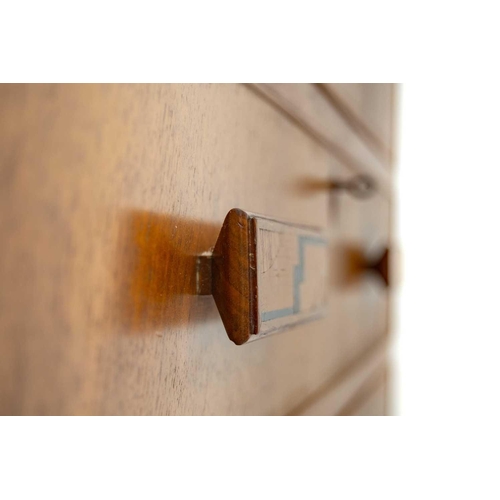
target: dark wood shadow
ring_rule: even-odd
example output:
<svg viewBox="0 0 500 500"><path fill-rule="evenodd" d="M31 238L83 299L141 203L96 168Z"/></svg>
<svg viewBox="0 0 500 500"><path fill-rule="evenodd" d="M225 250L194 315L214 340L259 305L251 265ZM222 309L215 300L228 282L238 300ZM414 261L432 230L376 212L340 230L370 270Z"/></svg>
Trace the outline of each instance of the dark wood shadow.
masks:
<svg viewBox="0 0 500 500"><path fill-rule="evenodd" d="M117 254L116 282L118 286L116 293L116 320L121 329L128 333L168 333L168 327L221 320L212 297L196 295L196 256L214 246L221 226L206 223L201 221L137 210L124 212Z"/></svg>

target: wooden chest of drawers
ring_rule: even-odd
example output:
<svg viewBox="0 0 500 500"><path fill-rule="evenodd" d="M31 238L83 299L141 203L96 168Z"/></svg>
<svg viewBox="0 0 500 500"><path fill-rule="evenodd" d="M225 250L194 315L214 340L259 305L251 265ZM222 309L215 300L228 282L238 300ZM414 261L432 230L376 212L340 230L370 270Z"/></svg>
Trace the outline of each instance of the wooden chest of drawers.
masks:
<svg viewBox="0 0 500 500"><path fill-rule="evenodd" d="M0 85L0 236L3 244L0 259L0 414L349 414L384 413L388 412L386 348L390 314L390 290L375 273L346 274L352 249L371 257L390 247L391 189L394 85L355 84L260 84L242 85ZM331 256L331 277L326 316L242 347L229 342L212 296L196 295L195 256L213 247L226 214L234 207L321 229L328 239ZM362 200L330 187L332 180L345 181L360 173L368 174L377 186L374 195Z"/></svg>

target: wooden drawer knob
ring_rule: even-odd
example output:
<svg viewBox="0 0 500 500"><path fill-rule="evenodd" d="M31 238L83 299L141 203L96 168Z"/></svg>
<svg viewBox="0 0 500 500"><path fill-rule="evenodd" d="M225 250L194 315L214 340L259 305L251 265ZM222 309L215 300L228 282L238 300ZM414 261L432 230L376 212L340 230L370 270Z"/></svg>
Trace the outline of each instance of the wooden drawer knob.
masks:
<svg viewBox="0 0 500 500"><path fill-rule="evenodd" d="M197 270L198 293L213 295L228 336L235 343L240 345L321 316L325 308L328 289L328 261L327 242L316 229L275 220L234 208L227 214L213 251L198 257Z"/></svg>
<svg viewBox="0 0 500 500"><path fill-rule="evenodd" d="M377 276L385 287L389 287L391 283L390 263L391 255L389 248L385 247L381 248L378 253L369 257L359 248L355 247L348 247L344 249L344 258L343 267L345 282L349 283L357 281L367 273Z"/></svg>
<svg viewBox="0 0 500 500"><path fill-rule="evenodd" d="M330 181L329 187L333 191L337 191L342 190L359 199L365 199L370 197L376 192L376 184L373 178L365 174L361 174L351 178L351 179L345 181L335 180Z"/></svg>

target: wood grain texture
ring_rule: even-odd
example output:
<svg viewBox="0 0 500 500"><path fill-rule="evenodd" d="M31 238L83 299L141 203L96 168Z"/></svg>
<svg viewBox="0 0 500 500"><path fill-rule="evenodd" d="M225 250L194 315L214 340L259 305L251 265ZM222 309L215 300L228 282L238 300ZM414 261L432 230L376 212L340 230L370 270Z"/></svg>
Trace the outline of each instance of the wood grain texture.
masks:
<svg viewBox="0 0 500 500"><path fill-rule="evenodd" d="M368 174L375 178L381 192L390 197L391 185L391 180L386 171L388 158L384 151L372 147L370 142L366 142L364 136L353 132L352 124L346 117L342 107L336 106L341 100L332 100L328 86L326 93L321 86L310 84L253 84L253 88L271 102L291 120L299 126L329 151L344 165L356 173Z"/></svg>
<svg viewBox="0 0 500 500"><path fill-rule="evenodd" d="M320 85L352 129L357 134L375 151L384 159L384 165L390 167L393 162L393 156L395 121L395 104L397 85L390 83L351 83L347 84L337 83L329 83Z"/></svg>
<svg viewBox="0 0 500 500"><path fill-rule="evenodd" d="M351 172L315 141L244 85L1 85L0 90L0 233L2 244L0 259L0 414L285 414L356 359L373 340L385 334L385 293L365 281L348 290L333 280L327 317L317 322L293 328L290 332L238 348L228 340L212 297L196 295L196 256L214 246L226 213L235 207L328 230L332 245L340 245L346 237L358 241L366 229L364 216L380 227L374 206L383 218L381 233L385 238L386 202L380 200L361 205L351 214L350 200L343 196L332 200L327 192L307 189L308 179L328 180L332 172L343 177ZM364 307L362 323L358 325L359 307Z"/></svg>
<svg viewBox="0 0 500 500"><path fill-rule="evenodd" d="M230 339L237 345L241 345L249 341L251 337L258 334L259 326L258 293L256 270L257 269L256 258L257 253L255 236L251 220L247 213L239 209L232 209L226 216L214 249L212 259L212 292L223 323Z"/></svg>
<svg viewBox="0 0 500 500"><path fill-rule="evenodd" d="M357 361L330 381L320 387L290 413L292 415L315 416L325 416L346 415L358 406L359 401L364 402L371 394L373 387L377 388L385 369L387 343L382 341L370 347L359 357ZM352 403L356 406L351 407Z"/></svg>

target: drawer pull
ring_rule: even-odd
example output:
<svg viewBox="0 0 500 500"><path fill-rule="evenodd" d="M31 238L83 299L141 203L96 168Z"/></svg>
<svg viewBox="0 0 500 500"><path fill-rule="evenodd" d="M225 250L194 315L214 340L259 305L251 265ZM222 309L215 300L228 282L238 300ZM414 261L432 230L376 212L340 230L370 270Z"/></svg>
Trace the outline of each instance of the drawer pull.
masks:
<svg viewBox="0 0 500 500"><path fill-rule="evenodd" d="M343 266L345 275L346 283L355 282L369 273L378 277L382 284L386 287L391 286L391 275L390 268L391 254L389 248L384 247L374 256L369 257L360 249L356 247L348 247L344 249L345 260Z"/></svg>
<svg viewBox="0 0 500 500"><path fill-rule="evenodd" d="M343 190L355 197L361 199L365 199L370 197L376 192L376 184L373 178L364 174L359 174L346 181L340 181L334 180L330 181L330 190Z"/></svg>
<svg viewBox="0 0 500 500"><path fill-rule="evenodd" d="M229 338L238 345L251 341L319 317L324 313L328 289L328 255L327 242L318 230L310 227L282 222L234 208L226 216L213 251L197 256L197 293L205 295L212 294Z"/></svg>

